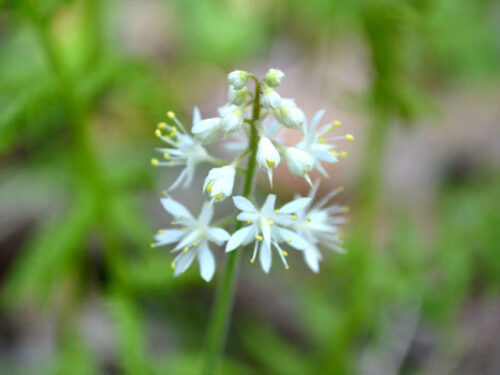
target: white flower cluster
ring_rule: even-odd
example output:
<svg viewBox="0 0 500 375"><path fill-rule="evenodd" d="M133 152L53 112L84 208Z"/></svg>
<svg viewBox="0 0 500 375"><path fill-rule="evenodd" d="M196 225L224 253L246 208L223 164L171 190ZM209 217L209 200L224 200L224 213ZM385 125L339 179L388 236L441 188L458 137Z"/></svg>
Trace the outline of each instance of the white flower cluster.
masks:
<svg viewBox="0 0 500 375"><path fill-rule="evenodd" d="M184 272L197 257L201 275L208 282L215 272L215 260L208 243L226 246L227 253L254 242L253 253L250 262L254 263L257 256L264 271L269 272L271 266L273 249L277 252L285 267L289 268L286 258L290 249L302 252L306 263L314 272L318 272L322 257L320 248L342 251L339 225L345 222L345 207L327 204L340 189L333 191L316 204L312 203L319 184L312 183L309 173L316 168L324 177L329 177L321 163L335 163L342 157L348 156L346 152L337 150L336 141L354 139L352 135L332 136L331 132L341 124L337 121L323 126L318 125L325 111L320 110L308 125L304 113L292 99L282 98L276 90L284 78L284 73L277 69L270 69L263 80L258 80L253 74L239 70L229 73L228 103L219 108L217 117L202 119L199 110L195 107L190 131L179 121L173 112L167 112L168 122L159 123L155 133L167 146L157 149L163 157L151 159L152 166L183 166L181 172L165 193L166 197L161 200L163 208L175 218L171 223L175 229L161 229L156 236L152 247L177 243L171 251L179 253L172 264L176 276ZM283 158L292 176L306 179L312 189L309 197L299 197L278 209L275 208L276 195L270 194L261 208L257 209L248 197L233 196L233 203L240 212L236 217L240 224L231 236L225 229L210 225L215 203L232 196L234 183L238 172L248 175L255 164L267 174L271 188L273 183L273 170L278 166ZM180 186L187 188L192 184L196 166L200 163L210 163L215 165L208 173L203 183L202 192L208 195L209 199L204 205L198 218L194 218L184 206L170 197L169 193ZM209 154L205 146L233 134L245 134L250 139L245 142L233 142L228 149L241 152L232 162L227 163ZM298 130L303 137L294 145L288 145L277 134L285 128ZM239 166L245 159L249 158L247 171ZM247 86L252 81L257 90L253 93ZM271 116L274 120L266 121Z"/></svg>

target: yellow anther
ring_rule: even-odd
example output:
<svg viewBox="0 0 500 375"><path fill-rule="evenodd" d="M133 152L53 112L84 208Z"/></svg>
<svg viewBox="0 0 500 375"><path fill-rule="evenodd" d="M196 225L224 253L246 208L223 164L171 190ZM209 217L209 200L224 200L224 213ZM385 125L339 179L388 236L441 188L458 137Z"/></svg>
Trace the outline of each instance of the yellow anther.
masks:
<svg viewBox="0 0 500 375"><path fill-rule="evenodd" d="M151 248L155 248L156 246L156 244L155 243L151 243L150 246Z"/></svg>
<svg viewBox="0 0 500 375"><path fill-rule="evenodd" d="M221 199L222 197L223 196L219 193L220 194L217 194L216 193L215 198L217 201Z"/></svg>
<svg viewBox="0 0 500 375"><path fill-rule="evenodd" d="M156 129L155 132L155 136L160 137L162 136L161 130L160 129Z"/></svg>
<svg viewBox="0 0 500 375"><path fill-rule="evenodd" d="M151 161L151 165L156 167L157 165L158 167L159 163L158 159L154 158L152 158Z"/></svg>
<svg viewBox="0 0 500 375"><path fill-rule="evenodd" d="M339 127L341 126L341 122L339 120L335 120L333 123L334 128L335 127Z"/></svg>
<svg viewBox="0 0 500 375"><path fill-rule="evenodd" d="M311 222L311 218L309 216L307 219L308 222Z"/></svg>
<svg viewBox="0 0 500 375"><path fill-rule="evenodd" d="M349 206L343 206L343 211L346 213L350 211L350 210Z"/></svg>
<svg viewBox="0 0 500 375"><path fill-rule="evenodd" d="M275 213L279 213L279 209L275 209Z"/></svg>
<svg viewBox="0 0 500 375"><path fill-rule="evenodd" d="M185 218L183 217L185 216L181 215L179 216L179 220L181 220Z"/></svg>
<svg viewBox="0 0 500 375"><path fill-rule="evenodd" d="M273 168L275 166L275 162L273 161L269 161L271 160L266 159L266 164L267 162L268 167Z"/></svg>
<svg viewBox="0 0 500 375"><path fill-rule="evenodd" d="M351 134L346 134L345 137L346 140L350 141L354 141L354 136Z"/></svg>
<svg viewBox="0 0 500 375"><path fill-rule="evenodd" d="M175 221L171 221L170 223L171 225L175 225L178 223Z"/></svg>
<svg viewBox="0 0 500 375"><path fill-rule="evenodd" d="M199 246L198 245L198 242L193 242L192 246L193 245L195 247Z"/></svg>
<svg viewBox="0 0 500 375"><path fill-rule="evenodd" d="M345 158L349 155L348 154L346 151L342 151L340 154L340 157Z"/></svg>
<svg viewBox="0 0 500 375"><path fill-rule="evenodd" d="M159 235L163 234L163 230L159 229L161 230L157 230L159 231L157 232Z"/></svg>
<svg viewBox="0 0 500 375"><path fill-rule="evenodd" d="M269 220L268 223L271 227L274 223L273 220Z"/></svg>
<svg viewBox="0 0 500 375"><path fill-rule="evenodd" d="M338 153L334 150L332 150L331 153L333 157L338 158Z"/></svg>
<svg viewBox="0 0 500 375"><path fill-rule="evenodd" d="M167 114L168 117L172 119L175 118L175 113L172 111L168 111Z"/></svg>
<svg viewBox="0 0 500 375"><path fill-rule="evenodd" d="M286 251L282 251L283 256L287 257L288 256L288 252Z"/></svg>
<svg viewBox="0 0 500 375"><path fill-rule="evenodd" d="M160 123L156 126L160 129L166 129L167 127L166 123L162 122Z"/></svg>
<svg viewBox="0 0 500 375"><path fill-rule="evenodd" d="M172 129L172 130L169 135L169 136L173 138L175 137L177 132L177 128L174 126Z"/></svg>
<svg viewBox="0 0 500 375"><path fill-rule="evenodd" d="M263 237L259 235L256 235L255 238L257 241L262 241L263 239Z"/></svg>
<svg viewBox="0 0 500 375"><path fill-rule="evenodd" d="M168 159L172 156L168 153L164 153L163 156L165 159Z"/></svg>
<svg viewBox="0 0 500 375"><path fill-rule="evenodd" d="M292 238L288 238L287 241L288 242L292 242Z"/></svg>
<svg viewBox="0 0 500 375"><path fill-rule="evenodd" d="M251 224L251 220L249 218L247 221L247 224Z"/></svg>
<svg viewBox="0 0 500 375"><path fill-rule="evenodd" d="M338 189L339 193L344 192L345 188L342 186L338 187Z"/></svg>
<svg viewBox="0 0 500 375"><path fill-rule="evenodd" d="M296 216L294 215L292 215L292 220L296 221L294 220L296 220Z"/></svg>
<svg viewBox="0 0 500 375"><path fill-rule="evenodd" d="M183 248L183 252L188 252L189 248L189 246L188 248L187 246Z"/></svg>
<svg viewBox="0 0 500 375"><path fill-rule="evenodd" d="M181 274L184 274L186 270L184 269L185 270L181 270Z"/></svg>
<svg viewBox="0 0 500 375"><path fill-rule="evenodd" d="M211 192L213 185L212 183L208 183L205 188L205 191L209 193Z"/></svg>
<svg viewBox="0 0 500 375"><path fill-rule="evenodd" d="M331 132L329 131L333 130L333 125L331 124L329 125L325 128L326 132Z"/></svg>
<svg viewBox="0 0 500 375"><path fill-rule="evenodd" d="M289 264L288 266L287 264L285 267L286 270L289 270L290 268Z"/></svg>
<svg viewBox="0 0 500 375"><path fill-rule="evenodd" d="M166 190L163 190L162 193L162 195L166 197L168 195Z"/></svg>
<svg viewBox="0 0 500 375"><path fill-rule="evenodd" d="M318 138L319 141L323 143L325 143L325 137L323 135L319 135Z"/></svg>
<svg viewBox="0 0 500 375"><path fill-rule="evenodd" d="M171 264L171 268L174 269L175 269L176 265L175 262L172 262Z"/></svg>
<svg viewBox="0 0 500 375"><path fill-rule="evenodd" d="M182 227L181 229L182 231L186 231L186 227Z"/></svg>
<svg viewBox="0 0 500 375"><path fill-rule="evenodd" d="M250 263L253 264L255 263L255 259L251 258L253 259L250 259Z"/></svg>

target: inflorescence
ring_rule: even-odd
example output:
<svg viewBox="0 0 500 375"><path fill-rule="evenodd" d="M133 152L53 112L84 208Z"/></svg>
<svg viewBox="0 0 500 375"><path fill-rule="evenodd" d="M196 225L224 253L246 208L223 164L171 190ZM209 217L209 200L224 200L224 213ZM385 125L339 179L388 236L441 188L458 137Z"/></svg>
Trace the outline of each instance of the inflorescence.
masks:
<svg viewBox="0 0 500 375"><path fill-rule="evenodd" d="M309 174L316 169L323 177L328 178L328 173L321 163L334 163L347 156L346 152L338 149L336 141L354 141L352 134L338 135L331 134L341 125L338 120L319 127L324 110L318 111L309 124L305 115L293 99L282 98L276 90L284 78L284 73L277 69L270 69L263 80L259 80L252 74L239 70L231 72L228 76L228 103L219 108L217 117L202 119L198 108L194 108L192 122L189 130L172 111L167 112L167 121L158 124L155 135L164 142L165 147L157 149L161 157L151 159L152 166L183 167L161 200L163 207L173 217L172 228L159 230L151 247L176 244L171 251L177 254L171 265L176 276L184 272L197 258L201 275L208 282L215 273L215 259L208 243L224 245L226 252L237 251L243 246L253 243L253 250L250 262L254 263L257 258L266 274L271 268L273 250L277 253L285 268L290 269L287 261L288 251L300 251L311 271L319 272L319 263L322 259L321 249L343 252L340 225L346 222L346 207L330 203L331 199L343 189L338 188L328 194L317 203L313 203L320 182L313 183ZM248 198L233 195L233 188L238 172L247 173L239 166L250 154L251 144L248 140L252 125L257 132L258 140L254 156L257 166L266 173L271 187L273 186L273 171L284 160L291 174L298 178L304 178L312 188L308 197L299 197L276 209L276 194L270 194L259 210ZM201 163L209 163L215 166L208 173L201 188L208 197L196 219L183 205L172 198L169 193L180 186L187 188L192 184L196 166ZM235 206L239 211L236 218L243 225L232 234L220 227L210 224L215 204L231 196ZM218 141L222 136L227 150L239 153L232 162L228 163L209 154L205 146ZM297 129L303 137L294 145L287 145L281 132L286 129ZM255 81L256 87L260 89L258 97L247 87L250 81ZM255 104L260 106L258 119L251 119Z"/></svg>

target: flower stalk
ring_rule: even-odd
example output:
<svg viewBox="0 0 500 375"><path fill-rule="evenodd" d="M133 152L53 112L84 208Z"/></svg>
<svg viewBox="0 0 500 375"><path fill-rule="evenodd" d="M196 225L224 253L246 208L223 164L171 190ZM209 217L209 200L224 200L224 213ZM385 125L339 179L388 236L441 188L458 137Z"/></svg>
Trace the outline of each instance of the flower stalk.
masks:
<svg viewBox="0 0 500 375"><path fill-rule="evenodd" d="M236 285L236 278L242 252L238 251L234 251L229 254L223 276L216 293L216 298L209 324L202 369L203 375L210 375L214 374L222 352L230 320L230 316L234 301L234 297ZM255 78L255 91L252 112L252 117L250 123L250 134L248 146L248 153L249 153L244 184L242 195L247 198L251 197L256 166L256 158L258 142L258 133L256 124L260 117L260 82ZM241 228L242 224L239 220L235 225L234 232Z"/></svg>

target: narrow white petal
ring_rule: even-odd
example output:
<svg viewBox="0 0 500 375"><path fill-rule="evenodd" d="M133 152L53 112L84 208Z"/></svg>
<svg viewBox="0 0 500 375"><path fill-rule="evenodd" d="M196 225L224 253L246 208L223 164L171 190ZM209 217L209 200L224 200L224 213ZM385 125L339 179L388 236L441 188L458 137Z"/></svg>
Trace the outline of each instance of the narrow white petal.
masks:
<svg viewBox="0 0 500 375"><path fill-rule="evenodd" d="M308 241L303 238L303 237L293 231L290 230L285 228L280 228L280 235L285 242L286 240L288 244L293 247L299 250L305 250L310 247L310 245Z"/></svg>
<svg viewBox="0 0 500 375"><path fill-rule="evenodd" d="M198 258L200 269L200 273L203 279L208 282L212 279L215 271L215 260L213 255L210 249L206 243L202 243L198 256Z"/></svg>
<svg viewBox="0 0 500 375"><path fill-rule="evenodd" d="M205 202L203 205L200 213L198 219L199 222L206 225L209 224L212 218L213 214L213 204L210 202Z"/></svg>
<svg viewBox="0 0 500 375"><path fill-rule="evenodd" d="M198 107L196 105L193 110L193 119L192 117L193 126L201 120L201 115Z"/></svg>
<svg viewBox="0 0 500 375"><path fill-rule="evenodd" d="M178 229L162 229L160 234L155 235L155 239L157 243L159 246L168 244L176 242L181 238L184 233L182 230Z"/></svg>
<svg viewBox="0 0 500 375"><path fill-rule="evenodd" d="M258 216L258 213L242 212L237 216L237 220L242 221L246 221L250 220L252 222L256 220Z"/></svg>
<svg viewBox="0 0 500 375"><path fill-rule="evenodd" d="M262 220L260 224L260 228L262 232L263 240L266 245L266 246L270 248L271 244L271 231L270 226L267 220Z"/></svg>
<svg viewBox="0 0 500 375"><path fill-rule="evenodd" d="M177 276L189 268L195 258L195 251L189 251L185 253L181 253L177 258L177 262L174 273L174 276Z"/></svg>
<svg viewBox="0 0 500 375"><path fill-rule="evenodd" d="M258 212L257 211L254 205L247 198L240 196L234 196L233 199L234 204L239 210L254 213Z"/></svg>
<svg viewBox="0 0 500 375"><path fill-rule="evenodd" d="M248 226L243 228L242 228L235 232L230 238L227 243L225 252L228 252L233 250L240 246L247 238L247 237L252 229L253 226Z"/></svg>
<svg viewBox="0 0 500 375"><path fill-rule="evenodd" d="M315 115L310 124L310 128L311 132L314 131L315 128L321 119L325 112L325 110L321 109Z"/></svg>
<svg viewBox="0 0 500 375"><path fill-rule="evenodd" d="M304 251L304 258L306 263L313 272L318 273L319 271L319 262L321 258L321 256L318 250L312 247Z"/></svg>
<svg viewBox="0 0 500 375"><path fill-rule="evenodd" d="M278 212L285 214L289 214L294 213L305 208L311 202L311 198L307 197L302 197L304 198L299 198L292 201L286 204L278 210L280 211Z"/></svg>
<svg viewBox="0 0 500 375"><path fill-rule="evenodd" d="M208 233L208 237L210 241L214 242L218 245L220 245L229 240L230 236L228 232L225 230L221 228L215 227L213 227L209 229Z"/></svg>
<svg viewBox="0 0 500 375"><path fill-rule="evenodd" d="M177 218L181 217L181 216L185 218L192 218L192 215L190 213L183 205L169 197L165 198L161 198L161 202L166 211L170 213L173 216Z"/></svg>
<svg viewBox="0 0 500 375"><path fill-rule="evenodd" d="M264 271L264 272L269 273L271 267L272 259L271 248L264 243L262 243L259 254L259 261L260 259L261 266Z"/></svg>
<svg viewBox="0 0 500 375"><path fill-rule="evenodd" d="M187 174L187 169L183 169L182 171L174 182L168 189L169 190L175 190L183 181L186 178Z"/></svg>
<svg viewBox="0 0 500 375"><path fill-rule="evenodd" d="M261 210L263 212L269 212L274 211L274 208L276 199L276 195L272 194L269 194Z"/></svg>

